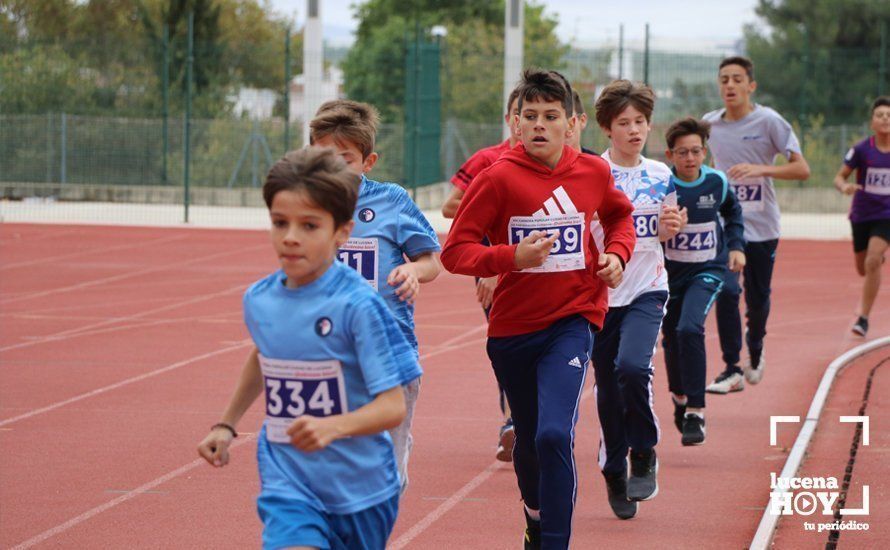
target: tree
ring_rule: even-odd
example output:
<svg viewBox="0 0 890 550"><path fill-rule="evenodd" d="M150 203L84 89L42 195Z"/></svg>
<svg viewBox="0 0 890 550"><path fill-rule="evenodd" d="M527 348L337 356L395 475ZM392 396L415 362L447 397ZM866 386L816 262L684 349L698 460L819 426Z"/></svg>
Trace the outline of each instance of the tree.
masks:
<svg viewBox="0 0 890 550"><path fill-rule="evenodd" d="M405 44L419 26L426 39L431 39L427 30L436 25L444 25L448 31L443 44L443 109L445 116L476 122L498 123L502 114L501 97L503 65L504 0L485 2L470 0L415 0L407 9L404 1L388 0L371 0L356 7L356 15L360 21L355 41L343 63L346 91L351 98L372 103L380 109L385 120L396 121L401 119L405 97ZM562 56L569 49L560 43L555 35L556 19L544 14L544 6L529 1L525 13L525 64L560 69Z"/></svg>
<svg viewBox="0 0 890 550"><path fill-rule="evenodd" d="M765 33L752 26L745 29L746 48L756 67L755 77L758 82L758 94L788 116L795 114L799 122L806 124L814 115L823 115L826 125L862 120L867 114L867 108L879 89L879 62L882 24L890 38L890 3L873 0L760 0L755 12L770 26ZM884 72L883 91L890 92L890 81Z"/></svg>

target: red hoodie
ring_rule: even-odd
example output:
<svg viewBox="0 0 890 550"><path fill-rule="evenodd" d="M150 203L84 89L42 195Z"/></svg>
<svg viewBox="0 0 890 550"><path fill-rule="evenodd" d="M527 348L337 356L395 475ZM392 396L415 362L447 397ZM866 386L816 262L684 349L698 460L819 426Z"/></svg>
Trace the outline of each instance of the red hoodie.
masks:
<svg viewBox="0 0 890 550"><path fill-rule="evenodd" d="M557 166L553 170L529 156L521 144L503 154L494 164L478 175L462 200L441 255L442 264L453 273L483 277L500 276L493 298L488 335L492 337L512 336L542 330L560 319L576 314L582 315L597 327L601 327L608 305L608 288L597 275L599 253L590 233L590 225L596 213L605 231L605 251L616 254L626 264L630 259L636 240L632 217L633 206L622 191L616 189L608 163L599 157L581 154L566 145ZM514 257L517 243L534 229L560 231L560 235L543 267L515 271ZM487 236L492 246L479 244Z"/></svg>

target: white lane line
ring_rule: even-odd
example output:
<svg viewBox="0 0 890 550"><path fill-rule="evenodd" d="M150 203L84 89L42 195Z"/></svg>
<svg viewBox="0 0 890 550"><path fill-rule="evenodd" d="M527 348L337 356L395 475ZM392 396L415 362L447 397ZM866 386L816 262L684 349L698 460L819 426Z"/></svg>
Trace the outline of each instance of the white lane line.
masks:
<svg viewBox="0 0 890 550"><path fill-rule="evenodd" d="M92 397L169 372L190 364L253 345L251 340L246 340L238 344L200 355L189 358L149 372L69 398L4 420L0 420L0 427L4 426L39 415L82 400Z"/></svg>
<svg viewBox="0 0 890 550"><path fill-rule="evenodd" d="M234 250L229 250L199 257L190 260L157 266L135 271L130 271L118 275L96 279L64 287L60 287L32 293L0 301L0 304L5 305L30 299L81 289L138 276L159 272L171 269L175 272L178 268L229 255L242 253L247 250L267 248L267 245L257 246Z"/></svg>
<svg viewBox="0 0 890 550"><path fill-rule="evenodd" d="M99 253L104 254L108 252L117 251L135 248L144 248L156 244L161 244L184 239L187 235L175 235L142 242L107 247L101 246L90 249L62 255L15 263L7 264L0 266L0 270L4 271L11 269L66 260Z"/></svg>
<svg viewBox="0 0 890 550"><path fill-rule="evenodd" d="M95 507L83 513L37 535L15 546L11 550L22 550L30 548L70 529L90 519L95 516L143 494L150 492L157 487L207 462L202 457L165 474L139 487L101 505ZM235 442L229 447L233 450L255 439L255 435L251 434Z"/></svg>
<svg viewBox="0 0 890 550"><path fill-rule="evenodd" d="M816 428L830 390L838 372L859 357L869 352L885 346L890 346L890 337L884 337L853 348L831 362L824 373L794 444L791 449L781 473L780 477L788 479L795 477L797 473ZM749 547L752 550L768 550L771 546L772 538L780 517L769 513L770 507L768 501L763 509L763 513L757 529Z"/></svg>
<svg viewBox="0 0 890 550"><path fill-rule="evenodd" d="M45 336L38 339L0 347L0 352L3 352L46 343L69 339L75 337L117 330L131 327L116 327L109 330L97 331L93 330L115 324L141 319L149 315L178 308L230 294L244 289L246 285L237 285L218 292L203 295L184 301L180 301L125 317L116 318L90 324Z"/></svg>

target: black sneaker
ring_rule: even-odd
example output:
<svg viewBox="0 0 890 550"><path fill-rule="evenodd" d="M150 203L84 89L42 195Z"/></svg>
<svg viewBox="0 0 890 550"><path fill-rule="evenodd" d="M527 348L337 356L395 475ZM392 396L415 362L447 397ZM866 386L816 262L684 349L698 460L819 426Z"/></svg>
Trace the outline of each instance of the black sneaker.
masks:
<svg viewBox="0 0 890 550"><path fill-rule="evenodd" d="M626 473L614 474L603 472L604 477L606 482L608 501L613 512L619 519L629 519L634 517L637 511L638 506L637 502L630 501L627 497L627 484Z"/></svg>
<svg viewBox="0 0 890 550"><path fill-rule="evenodd" d="M649 449L651 450L638 452L633 450L630 451L631 474L627 484L627 498L632 501L646 501L656 496L658 492L657 476L658 464L655 449Z"/></svg>
<svg viewBox="0 0 890 550"><path fill-rule="evenodd" d="M524 550L541 550L541 525L540 521L531 519L523 506L523 510L525 517L527 526L525 531L524 540Z"/></svg>
<svg viewBox="0 0 890 550"><path fill-rule="evenodd" d="M681 443L685 446L701 445L705 439L705 419L697 414L691 413L687 413L684 418Z"/></svg>
<svg viewBox="0 0 890 550"><path fill-rule="evenodd" d="M672 400L674 407L674 423L679 432L682 433L683 431L683 421L685 414L687 406L686 404L679 404L672 395Z"/></svg>
<svg viewBox="0 0 890 550"><path fill-rule="evenodd" d="M860 315L852 328L852 332L860 336L865 337L869 328L868 323L868 319Z"/></svg>

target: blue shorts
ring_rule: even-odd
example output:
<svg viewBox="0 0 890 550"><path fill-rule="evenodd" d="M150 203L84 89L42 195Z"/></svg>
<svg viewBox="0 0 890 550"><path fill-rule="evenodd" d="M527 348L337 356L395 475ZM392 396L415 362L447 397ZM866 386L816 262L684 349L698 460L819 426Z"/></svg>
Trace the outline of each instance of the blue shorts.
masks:
<svg viewBox="0 0 890 550"><path fill-rule="evenodd" d="M330 514L322 511L310 503L281 495L263 493L257 499L258 512L264 525L262 538L264 550L269 550L301 546L315 547L324 550L380 550L384 549L397 517L399 499L398 495L379 504L352 514Z"/></svg>

